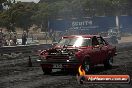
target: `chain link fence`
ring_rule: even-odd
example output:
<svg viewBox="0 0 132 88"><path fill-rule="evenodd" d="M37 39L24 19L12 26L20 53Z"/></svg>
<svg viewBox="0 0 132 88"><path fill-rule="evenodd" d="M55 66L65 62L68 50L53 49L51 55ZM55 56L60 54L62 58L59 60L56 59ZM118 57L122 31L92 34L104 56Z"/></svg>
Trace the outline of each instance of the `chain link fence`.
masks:
<svg viewBox="0 0 132 88"><path fill-rule="evenodd" d="M44 32L35 32L37 33L30 32L26 33L26 45L39 44L52 44L54 42L58 42L62 37L62 36L77 35L83 34L87 34L89 33L79 30L74 30L68 29L70 30L60 31ZM0 41L2 41L0 45L3 46L11 46L18 45L22 45L22 37L23 33L9 32L11 33L1 33L0 36L2 36L2 39L1 37Z"/></svg>

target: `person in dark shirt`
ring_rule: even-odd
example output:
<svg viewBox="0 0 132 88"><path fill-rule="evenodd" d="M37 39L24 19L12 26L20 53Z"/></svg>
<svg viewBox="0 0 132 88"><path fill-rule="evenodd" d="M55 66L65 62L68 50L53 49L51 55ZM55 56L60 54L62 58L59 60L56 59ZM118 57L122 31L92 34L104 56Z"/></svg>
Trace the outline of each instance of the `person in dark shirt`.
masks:
<svg viewBox="0 0 132 88"><path fill-rule="evenodd" d="M0 48L3 44L3 36L2 29L0 29Z"/></svg>
<svg viewBox="0 0 132 88"><path fill-rule="evenodd" d="M16 35L15 35L12 40L13 41L13 45L16 45L17 41L17 39Z"/></svg>
<svg viewBox="0 0 132 88"><path fill-rule="evenodd" d="M22 37L22 45L26 45L27 37L26 32L23 32Z"/></svg>
<svg viewBox="0 0 132 88"><path fill-rule="evenodd" d="M96 37L93 37L92 42L93 47L94 46L99 45L99 43Z"/></svg>

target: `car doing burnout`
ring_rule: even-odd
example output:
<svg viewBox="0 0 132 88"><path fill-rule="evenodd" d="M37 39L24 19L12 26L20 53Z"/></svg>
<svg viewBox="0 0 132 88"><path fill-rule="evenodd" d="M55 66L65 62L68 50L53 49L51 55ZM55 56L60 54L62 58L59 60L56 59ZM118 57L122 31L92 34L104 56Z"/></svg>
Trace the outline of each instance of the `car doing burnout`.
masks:
<svg viewBox="0 0 132 88"><path fill-rule="evenodd" d="M107 68L111 68L113 63L113 56L116 55L116 47L111 45L100 36L98 35L72 35L70 36L66 36L62 37L62 39L57 44L53 46L53 48L41 51L40 55L40 59L37 60L41 63L41 65L42 69L45 74L48 74L52 72L52 69L56 68L68 70L71 69L75 70L78 66L82 65L86 73L90 71L93 66L99 64L104 64L104 67Z"/></svg>

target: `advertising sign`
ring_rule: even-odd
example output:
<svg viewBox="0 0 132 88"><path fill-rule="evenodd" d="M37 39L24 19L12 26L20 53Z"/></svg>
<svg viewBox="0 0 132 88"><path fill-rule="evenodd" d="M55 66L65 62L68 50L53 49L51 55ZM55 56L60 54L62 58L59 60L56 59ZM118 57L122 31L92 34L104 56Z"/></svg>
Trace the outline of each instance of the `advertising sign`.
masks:
<svg viewBox="0 0 132 88"><path fill-rule="evenodd" d="M72 30L84 31L95 32L106 31L111 27L115 27L116 23L115 22L115 17L94 17L90 18L91 17L87 18L83 18L69 19L59 19L51 20L49 26L49 28L55 30L59 31Z"/></svg>

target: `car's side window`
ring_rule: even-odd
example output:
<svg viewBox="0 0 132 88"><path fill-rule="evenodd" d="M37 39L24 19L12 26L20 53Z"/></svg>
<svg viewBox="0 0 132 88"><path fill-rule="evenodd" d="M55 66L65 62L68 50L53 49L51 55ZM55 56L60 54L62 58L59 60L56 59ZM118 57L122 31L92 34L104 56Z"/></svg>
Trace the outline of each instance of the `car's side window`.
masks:
<svg viewBox="0 0 132 88"><path fill-rule="evenodd" d="M99 37L97 38L100 45L105 45L102 39L100 38L102 37Z"/></svg>
<svg viewBox="0 0 132 88"><path fill-rule="evenodd" d="M100 45L99 44L98 40L95 35L92 39L92 46Z"/></svg>
<svg viewBox="0 0 132 88"><path fill-rule="evenodd" d="M102 37L102 41L103 41L105 45L109 45L108 44Z"/></svg>
<svg viewBox="0 0 132 88"><path fill-rule="evenodd" d="M106 44L105 40L101 37L96 38L98 39L100 45L106 45Z"/></svg>

